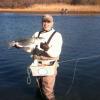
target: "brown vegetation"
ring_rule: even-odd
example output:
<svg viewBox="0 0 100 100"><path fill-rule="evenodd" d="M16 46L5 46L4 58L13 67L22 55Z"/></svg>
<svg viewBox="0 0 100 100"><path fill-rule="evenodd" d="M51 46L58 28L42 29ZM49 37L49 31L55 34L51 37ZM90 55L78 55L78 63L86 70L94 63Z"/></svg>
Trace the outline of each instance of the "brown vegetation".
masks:
<svg viewBox="0 0 100 100"><path fill-rule="evenodd" d="M65 13L69 14L74 13L76 14L77 12L77 14L82 13L100 13L100 0L0 0L0 12L28 12L43 13L56 13L67 14Z"/></svg>
<svg viewBox="0 0 100 100"><path fill-rule="evenodd" d="M30 7L24 8L16 8L10 9L12 8L6 8L8 9L4 8L2 9L1 7L0 12L26 12L30 13L28 12L37 13L54 13L61 14L65 14L65 13L66 12L62 13L62 9L65 9L67 11L66 14L92 14L96 13L94 14L99 13L100 13L100 6L86 5L85 6L81 5L75 5L61 4L50 4L52 5L48 4L50 5L46 4L42 5L43 4L35 4Z"/></svg>
<svg viewBox="0 0 100 100"><path fill-rule="evenodd" d="M35 4L54 4L58 3L56 4L61 3L65 4L78 5L100 5L100 0L0 0L0 7L3 8L17 8L21 7L22 8L26 7L30 7Z"/></svg>

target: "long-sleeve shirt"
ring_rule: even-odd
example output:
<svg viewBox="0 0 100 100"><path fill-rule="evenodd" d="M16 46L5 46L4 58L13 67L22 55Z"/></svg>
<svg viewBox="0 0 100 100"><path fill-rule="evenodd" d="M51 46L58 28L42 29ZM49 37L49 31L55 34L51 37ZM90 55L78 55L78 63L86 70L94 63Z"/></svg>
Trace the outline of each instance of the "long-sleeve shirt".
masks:
<svg viewBox="0 0 100 100"><path fill-rule="evenodd" d="M48 51L45 52L51 57L59 57L61 52L63 42L61 34L62 33L56 32L52 38L51 39L49 43L49 47ZM50 37L55 30L53 28L48 32L41 32L41 35L40 33L39 37L43 37L43 40L40 42L47 42ZM37 33L34 33L32 37L38 37L39 32L35 32ZM42 50L40 47L40 45L38 45L38 49L41 50Z"/></svg>

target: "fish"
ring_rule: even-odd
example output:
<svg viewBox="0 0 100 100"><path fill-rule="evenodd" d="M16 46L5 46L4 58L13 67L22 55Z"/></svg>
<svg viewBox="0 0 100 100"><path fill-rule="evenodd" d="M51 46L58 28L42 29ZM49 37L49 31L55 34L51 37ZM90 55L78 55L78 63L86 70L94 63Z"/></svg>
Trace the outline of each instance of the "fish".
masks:
<svg viewBox="0 0 100 100"><path fill-rule="evenodd" d="M24 50L25 52L29 53L33 52L32 51L35 47L40 45L40 43L44 41L44 38L42 37L33 37L29 38L21 39L9 42L9 46L12 47L14 47L16 45L20 48Z"/></svg>

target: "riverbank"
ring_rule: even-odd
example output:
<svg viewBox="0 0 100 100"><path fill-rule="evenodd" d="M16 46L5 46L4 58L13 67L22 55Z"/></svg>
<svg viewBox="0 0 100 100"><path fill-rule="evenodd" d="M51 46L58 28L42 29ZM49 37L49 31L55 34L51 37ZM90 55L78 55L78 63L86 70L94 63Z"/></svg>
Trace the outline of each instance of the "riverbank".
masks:
<svg viewBox="0 0 100 100"><path fill-rule="evenodd" d="M55 14L100 14L100 6L99 5L95 6L91 5L73 5L59 4L50 4L52 5L45 4L43 5L35 4L30 7L26 8L12 8L14 9L8 8L0 8L0 12L15 13L31 13L42 14L46 13Z"/></svg>

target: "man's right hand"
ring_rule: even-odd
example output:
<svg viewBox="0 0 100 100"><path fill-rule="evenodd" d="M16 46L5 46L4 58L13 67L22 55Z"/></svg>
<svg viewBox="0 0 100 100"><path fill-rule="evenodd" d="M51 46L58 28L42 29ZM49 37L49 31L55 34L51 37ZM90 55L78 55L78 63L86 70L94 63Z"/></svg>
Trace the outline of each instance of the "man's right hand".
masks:
<svg viewBox="0 0 100 100"><path fill-rule="evenodd" d="M20 48L24 46L22 46L17 42L13 41L9 43L10 47Z"/></svg>

